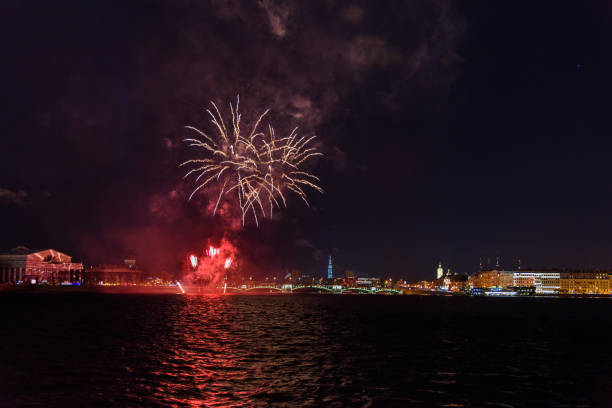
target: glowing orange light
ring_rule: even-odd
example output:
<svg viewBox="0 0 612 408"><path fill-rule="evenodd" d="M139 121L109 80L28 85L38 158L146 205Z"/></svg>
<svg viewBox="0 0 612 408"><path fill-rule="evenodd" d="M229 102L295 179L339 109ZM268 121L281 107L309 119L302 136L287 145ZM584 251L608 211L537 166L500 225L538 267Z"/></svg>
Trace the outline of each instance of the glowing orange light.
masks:
<svg viewBox="0 0 612 408"><path fill-rule="evenodd" d="M198 264L198 260L196 256L194 255L190 255L189 258L191 265L194 268L196 268Z"/></svg>
<svg viewBox="0 0 612 408"><path fill-rule="evenodd" d="M226 258L225 263L225 269L228 269L230 266L232 262L232 258L230 257L228 258Z"/></svg>

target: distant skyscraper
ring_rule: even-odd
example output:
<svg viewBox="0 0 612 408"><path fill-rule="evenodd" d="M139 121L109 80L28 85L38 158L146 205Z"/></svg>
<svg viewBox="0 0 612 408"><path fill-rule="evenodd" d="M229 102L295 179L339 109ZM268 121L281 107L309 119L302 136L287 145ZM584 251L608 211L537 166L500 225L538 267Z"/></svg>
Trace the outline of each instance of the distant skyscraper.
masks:
<svg viewBox="0 0 612 408"><path fill-rule="evenodd" d="M441 262L440 262L437 269L437 279L439 279L443 277L444 271L442 267Z"/></svg>
<svg viewBox="0 0 612 408"><path fill-rule="evenodd" d="M328 267L328 272L327 277L328 279L332 279L333 277L333 272L332 259L330 254L329 258Z"/></svg>

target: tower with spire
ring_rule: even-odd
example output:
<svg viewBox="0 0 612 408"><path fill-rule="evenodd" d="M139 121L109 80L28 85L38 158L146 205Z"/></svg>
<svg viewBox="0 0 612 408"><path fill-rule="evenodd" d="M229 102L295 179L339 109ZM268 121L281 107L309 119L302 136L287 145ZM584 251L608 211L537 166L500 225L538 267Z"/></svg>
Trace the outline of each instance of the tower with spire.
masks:
<svg viewBox="0 0 612 408"><path fill-rule="evenodd" d="M333 279L333 272L332 259L330 254L329 258L328 267L327 278L329 279Z"/></svg>
<svg viewBox="0 0 612 408"><path fill-rule="evenodd" d="M442 266L440 261L437 270L437 279L439 279L443 277L444 273Z"/></svg>

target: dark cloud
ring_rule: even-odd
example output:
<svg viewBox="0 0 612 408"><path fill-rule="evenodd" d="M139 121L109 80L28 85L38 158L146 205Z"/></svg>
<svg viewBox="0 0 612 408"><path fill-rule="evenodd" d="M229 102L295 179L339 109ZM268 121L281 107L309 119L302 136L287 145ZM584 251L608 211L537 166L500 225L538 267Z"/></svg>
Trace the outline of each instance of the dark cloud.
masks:
<svg viewBox="0 0 612 408"><path fill-rule="evenodd" d="M309 2L263 0L256 3L228 1L203 3L201 8L193 4L178 11L179 15L173 36L161 42L144 43L138 54L137 63L146 65L142 81L156 86L143 86L137 98L144 106L154 103L159 110L159 100L178 101L163 107L159 117L161 132L178 137L177 123L191 116L193 120L203 120L199 113L211 98L225 107L240 92L246 112L251 116L267 107L272 107L274 123L286 130L295 124L301 126L305 132L314 132L343 108L343 101L358 90L363 80L378 71L390 76L391 83L378 91L387 94L396 102L401 89L420 86L435 87L446 82L449 75L444 69L457 61L457 47L463 32L461 20L446 1L397 3L399 10L393 15L376 3L362 7L327 4L322 7ZM334 143L340 134L326 136L327 143ZM408 35L393 35L403 31L406 25L411 25ZM350 27L347 22L347 14L351 16ZM214 18L210 16L211 4ZM386 17L382 24L381 15Z"/></svg>
<svg viewBox="0 0 612 408"><path fill-rule="evenodd" d="M25 205L28 197L28 193L22 190L14 191L8 189L0 188L0 203L17 205L20 206Z"/></svg>
<svg viewBox="0 0 612 408"><path fill-rule="evenodd" d="M324 250L320 249L316 249L315 251L314 249L313 256L315 261L321 261L326 258L326 253Z"/></svg>
<svg viewBox="0 0 612 408"><path fill-rule="evenodd" d="M290 12L289 8L277 3L272 0L260 0L259 4L266 12L271 32L275 35L282 38L286 35L287 31L287 21Z"/></svg>
<svg viewBox="0 0 612 408"><path fill-rule="evenodd" d="M350 65L356 69L360 70L364 70L376 67L383 67L401 62L402 56L399 51L390 46L384 38L377 36L360 36L352 39L348 47L346 57ZM419 68L417 64L413 62L411 64L407 64L412 74Z"/></svg>
<svg viewBox="0 0 612 408"><path fill-rule="evenodd" d="M299 248L315 248L313 244L309 241L305 239L299 239L295 241L294 240L293 246Z"/></svg>
<svg viewBox="0 0 612 408"><path fill-rule="evenodd" d="M344 9L343 13L343 17L348 21L352 23L358 23L362 20L364 16L364 12L363 8L353 4L354 5L350 5Z"/></svg>

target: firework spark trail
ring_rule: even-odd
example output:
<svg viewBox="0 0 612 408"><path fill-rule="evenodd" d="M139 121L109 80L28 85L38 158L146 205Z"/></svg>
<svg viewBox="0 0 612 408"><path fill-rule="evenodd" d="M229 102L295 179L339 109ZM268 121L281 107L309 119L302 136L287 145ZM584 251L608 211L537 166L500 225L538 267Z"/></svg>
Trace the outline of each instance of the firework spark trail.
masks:
<svg viewBox="0 0 612 408"><path fill-rule="evenodd" d="M185 294L185 291L182 286L180 282L178 281L176 281L177 285L180 289L182 294Z"/></svg>
<svg viewBox="0 0 612 408"><path fill-rule="evenodd" d="M287 206L285 191L291 191L310 206L304 186L323 193L322 189L317 185L319 178L301 169L301 165L311 158L323 155L310 145L315 137L298 136L296 126L287 137L277 138L273 127L268 124L267 133L259 130L260 124L268 113L268 109L261 113L246 137L241 134L241 115L239 111L239 97L234 108L230 102L231 120L228 127L216 104L211 102L213 110L206 110L218 136L213 137L192 126L184 126L201 137L184 139L188 146L204 150L207 157L190 159L184 162L179 166L191 166L183 178L195 175L196 186L189 197L190 201L199 190L216 186L219 192L213 212L215 214L223 197L231 195L236 196L242 213L242 224L251 212L255 221L258 226L258 213L264 218L272 215L275 207Z"/></svg>

